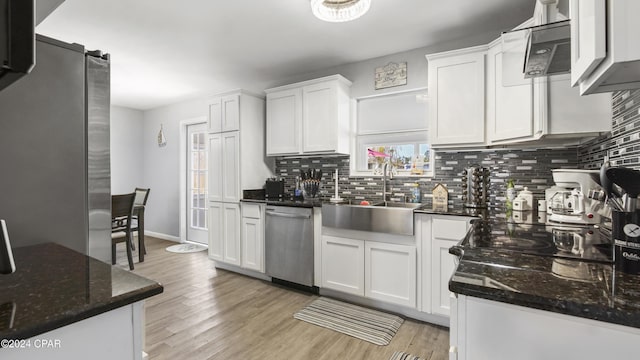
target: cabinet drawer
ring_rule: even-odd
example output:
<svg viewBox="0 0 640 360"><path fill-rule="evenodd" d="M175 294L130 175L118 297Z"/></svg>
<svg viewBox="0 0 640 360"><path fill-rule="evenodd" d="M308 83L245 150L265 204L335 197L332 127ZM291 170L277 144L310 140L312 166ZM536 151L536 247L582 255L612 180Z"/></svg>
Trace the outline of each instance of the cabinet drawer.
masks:
<svg viewBox="0 0 640 360"><path fill-rule="evenodd" d="M450 219L434 218L432 225L432 237L434 238L451 240L458 241L462 240L465 237L467 230L468 219Z"/></svg>
<svg viewBox="0 0 640 360"><path fill-rule="evenodd" d="M261 219L262 217L260 205L256 204L251 204L243 203L242 206L242 217L245 218Z"/></svg>

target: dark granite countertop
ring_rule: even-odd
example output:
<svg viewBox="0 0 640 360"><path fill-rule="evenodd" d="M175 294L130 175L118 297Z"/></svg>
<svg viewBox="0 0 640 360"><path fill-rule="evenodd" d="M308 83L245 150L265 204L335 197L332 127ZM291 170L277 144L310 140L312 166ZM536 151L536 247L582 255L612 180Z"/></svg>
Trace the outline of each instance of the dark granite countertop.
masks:
<svg viewBox="0 0 640 360"><path fill-rule="evenodd" d="M420 207L414 210L414 213L445 215L462 216L485 218L493 217L500 218L505 218L505 213L504 208L500 207L476 208L465 208L462 203L449 204L443 207L434 205L429 198L426 201L422 202ZM346 200L342 202L336 203L328 201L321 201L313 206L322 206L322 204L334 204L338 205L351 204L357 205L362 200L354 200L350 201Z"/></svg>
<svg viewBox="0 0 640 360"><path fill-rule="evenodd" d="M241 202L248 202L263 203L267 205L278 206L301 207L307 208L320 207L325 203L329 203L329 201L323 201L319 199L315 198L316 199L295 200L289 199L277 200L279 201L260 199L242 199Z"/></svg>
<svg viewBox="0 0 640 360"><path fill-rule="evenodd" d="M435 206L429 199L418 209L414 210L414 213L418 213L442 215L466 216L473 217L489 218L490 217L504 217L504 209L500 207L476 208L469 208L465 207L460 203L449 204L446 206Z"/></svg>
<svg viewBox="0 0 640 360"><path fill-rule="evenodd" d="M17 272L9 275L0 275L0 339L23 339L35 336L150 297L163 292L163 286L156 282L53 243L48 243L13 249Z"/></svg>
<svg viewBox="0 0 640 360"><path fill-rule="evenodd" d="M426 199L419 209L414 210L414 213L434 214L445 215L480 217L484 218L495 217L504 218L505 208L491 206L487 208L470 208L464 207L462 203L457 203L449 204L444 207L434 206L430 199ZM243 198L241 202L251 202L264 203L268 205L281 206L304 207L310 208L313 207L320 207L324 204L334 204L338 205L347 204L359 204L360 200L346 200L335 203L326 199L317 198L301 200L294 200L290 195L278 201L271 200L267 200L263 198Z"/></svg>
<svg viewBox="0 0 640 360"><path fill-rule="evenodd" d="M617 270L612 262L596 257L589 259L565 258L554 255L546 256L530 254L520 251L512 251L494 247L474 246L473 242L483 241L482 236L496 236L495 230L479 237L473 226L468 235L460 244L451 248L449 252L459 257L459 262L449 284L449 289L455 293L553 312L633 327L640 328L640 276L627 274ZM501 220L491 219L492 223L500 225ZM531 232L537 227L529 224ZM515 234L526 227L513 230ZM505 246L510 245L505 237Z"/></svg>

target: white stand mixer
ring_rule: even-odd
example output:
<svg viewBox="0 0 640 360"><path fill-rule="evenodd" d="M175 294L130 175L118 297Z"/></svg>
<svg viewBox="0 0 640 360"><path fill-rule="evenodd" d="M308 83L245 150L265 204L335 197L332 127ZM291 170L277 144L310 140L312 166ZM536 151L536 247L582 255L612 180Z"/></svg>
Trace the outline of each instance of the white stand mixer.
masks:
<svg viewBox="0 0 640 360"><path fill-rule="evenodd" d="M580 224L599 224L602 216L606 210L603 202L598 200L592 199L586 196L591 190L600 191L602 190L599 183L599 172L590 170L568 169L552 169L553 179L556 185L545 190L545 197L547 205L548 220L554 222Z"/></svg>

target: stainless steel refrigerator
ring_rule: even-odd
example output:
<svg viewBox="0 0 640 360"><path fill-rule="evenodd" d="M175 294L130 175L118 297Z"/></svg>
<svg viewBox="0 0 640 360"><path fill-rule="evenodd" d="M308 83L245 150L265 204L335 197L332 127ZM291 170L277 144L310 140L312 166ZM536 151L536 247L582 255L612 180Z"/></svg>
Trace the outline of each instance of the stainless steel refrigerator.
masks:
<svg viewBox="0 0 640 360"><path fill-rule="evenodd" d="M54 242L105 261L110 262L110 152L109 145L110 65L109 58L97 52L86 52L82 45L66 43L38 35L36 39L36 64L32 72L0 91L0 219L5 219L13 248L47 242Z"/></svg>

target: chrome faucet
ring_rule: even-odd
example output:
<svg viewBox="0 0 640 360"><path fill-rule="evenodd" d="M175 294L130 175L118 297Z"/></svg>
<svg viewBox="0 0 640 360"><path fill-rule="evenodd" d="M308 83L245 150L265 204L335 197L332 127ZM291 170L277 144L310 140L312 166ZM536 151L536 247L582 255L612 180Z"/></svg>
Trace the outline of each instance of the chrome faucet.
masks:
<svg viewBox="0 0 640 360"><path fill-rule="evenodd" d="M387 198L387 179L391 180L392 178L393 180L392 166L390 166L389 162L385 162L383 166L383 201L388 201Z"/></svg>

